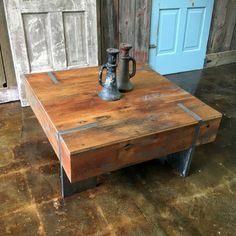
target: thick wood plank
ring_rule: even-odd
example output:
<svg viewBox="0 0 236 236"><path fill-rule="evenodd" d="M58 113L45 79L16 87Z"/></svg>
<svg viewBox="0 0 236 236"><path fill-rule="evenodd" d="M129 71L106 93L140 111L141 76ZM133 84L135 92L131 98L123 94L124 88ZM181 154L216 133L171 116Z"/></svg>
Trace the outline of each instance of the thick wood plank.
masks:
<svg viewBox="0 0 236 236"><path fill-rule="evenodd" d="M61 156L61 161L63 164L65 171L68 176L71 176L71 171L70 158L70 153L65 153L64 143L61 139L59 144L58 133L58 131L48 115L45 111L44 108L32 88L27 81L25 81L26 95L31 107L37 118L47 137L48 137L49 141L58 157L59 157L59 148L63 154Z"/></svg>
<svg viewBox="0 0 236 236"><path fill-rule="evenodd" d="M61 151L62 163L70 181L73 182L91 177L129 165L145 161L189 148L192 143L195 127L198 122L178 105L180 103L199 115L206 122L201 127L198 145L214 141L221 118L221 114L158 74L143 65L139 65L134 83L134 91L124 94L121 100L114 102L107 102L100 99L97 94L101 88L97 83L98 67L64 71L54 73L59 83L54 83L47 73L39 73L26 76L26 85L27 97L38 119L55 151L59 156L59 145ZM62 136L62 142L58 145L58 131Z"/></svg>
<svg viewBox="0 0 236 236"><path fill-rule="evenodd" d="M218 66L231 63L235 63L236 61L236 50L230 50L232 51L227 51L223 52L215 53L208 54L206 57L207 60L205 61L207 62L205 66L207 67L211 67Z"/></svg>
<svg viewBox="0 0 236 236"><path fill-rule="evenodd" d="M71 180L76 181L81 179L85 179L91 176L97 176L103 173L146 161L159 157L162 157L172 153L187 149L191 146L193 134L195 129L194 125L190 126L184 127L180 129L170 130L162 133L154 134L144 137L127 141L121 143L99 148L95 151L91 150L78 154L72 160L72 173ZM201 144L215 140L215 133L219 125L219 119L215 119L214 121L207 122L202 128L200 138L197 144ZM213 126L210 128L205 128L209 125Z"/></svg>

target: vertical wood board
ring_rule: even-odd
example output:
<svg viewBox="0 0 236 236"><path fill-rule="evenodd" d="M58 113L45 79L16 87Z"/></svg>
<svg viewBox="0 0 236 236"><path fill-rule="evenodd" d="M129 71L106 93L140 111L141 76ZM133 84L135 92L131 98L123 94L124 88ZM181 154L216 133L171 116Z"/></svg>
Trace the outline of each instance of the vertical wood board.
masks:
<svg viewBox="0 0 236 236"><path fill-rule="evenodd" d="M134 54L135 46L135 29L136 25L135 25L136 5L136 0L130 0L128 1L124 0L120 0L119 3L119 43L127 43L131 44L133 48L131 49L130 53L133 57Z"/></svg>
<svg viewBox="0 0 236 236"><path fill-rule="evenodd" d="M63 15L64 24L65 36L66 51L67 57L67 65L69 66L73 66L80 65L80 64L84 65L88 64L88 56L87 49L88 47L86 37L86 33L85 16L84 12L78 12L74 13L68 12L64 12Z"/></svg>
<svg viewBox="0 0 236 236"><path fill-rule="evenodd" d="M7 83L8 87L12 87L16 86L16 81L13 64L11 52L10 47L9 39L7 29L5 16L4 11L3 1L0 1L0 42L2 61L2 66L3 66L2 70L4 70L5 80Z"/></svg>
<svg viewBox="0 0 236 236"><path fill-rule="evenodd" d="M229 49L234 50L236 50L236 25L235 23L234 30L231 44L231 48Z"/></svg>
<svg viewBox="0 0 236 236"><path fill-rule="evenodd" d="M231 45L236 43L235 42L235 38L234 34L236 22L236 1L234 0L215 0L215 3L213 15L212 19L211 30L208 43L208 53L214 53L226 51L233 49Z"/></svg>
<svg viewBox="0 0 236 236"><path fill-rule="evenodd" d="M1 46L0 49L0 89L3 88L6 83L5 72L4 73L3 61L1 49Z"/></svg>
<svg viewBox="0 0 236 236"><path fill-rule="evenodd" d="M118 23L119 25L119 0L109 1L111 0L101 0L100 5L100 9L101 35L101 48L102 46L101 53L101 63L106 63L107 59L107 56L106 49L111 47L115 48L119 48L119 37L118 32L119 28Z"/></svg>
<svg viewBox="0 0 236 236"><path fill-rule="evenodd" d="M50 39L47 35L49 31L49 17L47 13L36 13L30 14L32 13L28 14L22 14L26 43L26 46L28 55L28 59L30 68L29 67L30 72L33 72L43 70L53 70L51 55Z"/></svg>
<svg viewBox="0 0 236 236"><path fill-rule="evenodd" d="M148 51L149 45L150 23L151 1L145 0L136 0L136 6L135 27L135 46L134 56L139 63L144 63L148 61Z"/></svg>
<svg viewBox="0 0 236 236"><path fill-rule="evenodd" d="M150 19L151 1L145 0L117 0L113 1L105 0L100 0L100 16L101 48L101 63L105 63L107 59L106 58L106 49L110 47L119 48L120 43L127 43L131 44L133 48L130 52L131 55L134 56L137 62L146 63L148 58L149 33Z"/></svg>

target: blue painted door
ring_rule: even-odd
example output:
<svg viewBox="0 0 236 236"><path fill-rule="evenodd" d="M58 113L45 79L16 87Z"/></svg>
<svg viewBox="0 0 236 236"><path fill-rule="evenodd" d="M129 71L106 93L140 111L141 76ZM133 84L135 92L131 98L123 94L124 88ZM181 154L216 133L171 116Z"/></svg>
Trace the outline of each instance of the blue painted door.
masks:
<svg viewBox="0 0 236 236"><path fill-rule="evenodd" d="M149 66L161 74L169 74L179 72L199 69L203 68L209 32L214 0L152 0L151 26L149 52Z"/></svg>

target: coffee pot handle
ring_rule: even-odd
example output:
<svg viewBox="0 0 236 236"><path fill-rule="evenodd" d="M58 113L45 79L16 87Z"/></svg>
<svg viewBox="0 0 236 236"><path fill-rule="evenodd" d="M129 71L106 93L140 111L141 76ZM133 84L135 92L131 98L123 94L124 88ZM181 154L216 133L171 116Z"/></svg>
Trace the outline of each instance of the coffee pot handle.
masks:
<svg viewBox="0 0 236 236"><path fill-rule="evenodd" d="M103 87L104 86L104 82L102 80L102 74L104 69L107 69L107 65L106 64L102 64L104 65L101 65L99 73L99 78L98 76L99 84Z"/></svg>
<svg viewBox="0 0 236 236"><path fill-rule="evenodd" d="M133 58L131 56L129 60L132 61L133 64L132 69L132 74L131 72L130 77L131 79L134 75L135 77L136 71L136 60Z"/></svg>

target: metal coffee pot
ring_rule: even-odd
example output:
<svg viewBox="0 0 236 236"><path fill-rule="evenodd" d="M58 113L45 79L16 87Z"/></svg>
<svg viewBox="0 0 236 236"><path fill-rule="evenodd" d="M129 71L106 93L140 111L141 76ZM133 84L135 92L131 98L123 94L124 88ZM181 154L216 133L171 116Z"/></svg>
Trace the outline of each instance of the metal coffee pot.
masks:
<svg viewBox="0 0 236 236"><path fill-rule="evenodd" d="M99 83L103 88L101 92L99 93L99 97L104 100L108 101L112 101L119 100L121 97L121 95L117 87L116 74L116 66L117 68L116 62L117 56L119 52L119 50L114 48L110 48L106 50L108 54L108 62L105 64L101 65L99 73L99 78L98 76ZM104 69L108 70L107 71L106 75L105 82L103 82L102 77L103 73L102 75Z"/></svg>
<svg viewBox="0 0 236 236"><path fill-rule="evenodd" d="M120 92L127 92L132 90L133 88L133 86L131 82L130 83L130 78L132 78L136 73L136 62L134 58L129 55L129 52L132 47L130 44L122 43L120 46L120 51L121 51L120 55L119 68L119 74L117 82L117 86ZM129 72L129 63L131 60L133 64L132 69L132 73Z"/></svg>

